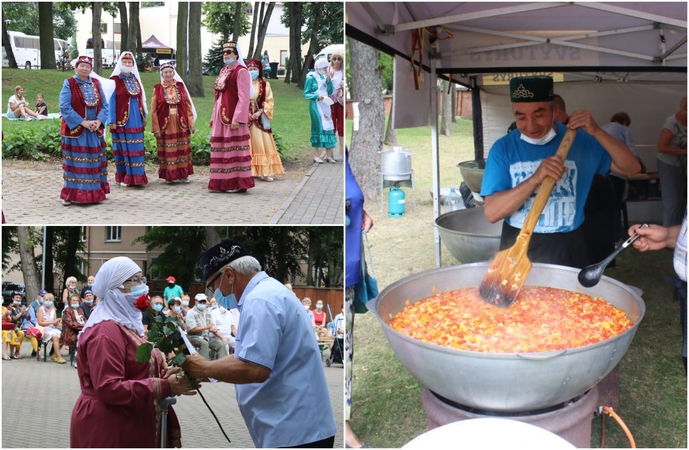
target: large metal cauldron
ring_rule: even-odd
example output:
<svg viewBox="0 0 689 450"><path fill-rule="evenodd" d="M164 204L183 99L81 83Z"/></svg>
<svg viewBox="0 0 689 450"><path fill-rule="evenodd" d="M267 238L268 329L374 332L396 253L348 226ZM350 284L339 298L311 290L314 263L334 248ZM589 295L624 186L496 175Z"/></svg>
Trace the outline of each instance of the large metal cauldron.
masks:
<svg viewBox="0 0 689 450"><path fill-rule="evenodd" d="M381 156L381 172L384 176L386 180L405 180L409 179L409 175L412 171L411 164L411 159L412 153L408 151L404 151L401 147L394 147L393 150L389 150L380 152Z"/></svg>
<svg viewBox="0 0 689 450"><path fill-rule="evenodd" d="M486 218L482 207L472 208L454 211L439 216L435 221L442 241L453 256L462 264L492 260L499 250L501 232L503 223L502 219L495 223L490 223Z"/></svg>
<svg viewBox="0 0 689 450"><path fill-rule="evenodd" d="M457 350L417 341L389 327L390 320L404 308L407 299L413 303L433 295L434 286L440 292L478 285L491 262L484 262L434 269L409 276L390 285L368 304L381 323L384 332L393 350L404 366L425 386L434 392L457 403L480 409L505 412L529 411L563 403L585 392L596 384L616 366L628 348L645 312L643 300L626 285L604 276L597 286L586 290L577 283L577 269L553 265L535 263L525 284L567 289L605 298L610 303L623 310L635 325L624 333L614 338L584 347L544 353L507 354L485 353Z"/></svg>

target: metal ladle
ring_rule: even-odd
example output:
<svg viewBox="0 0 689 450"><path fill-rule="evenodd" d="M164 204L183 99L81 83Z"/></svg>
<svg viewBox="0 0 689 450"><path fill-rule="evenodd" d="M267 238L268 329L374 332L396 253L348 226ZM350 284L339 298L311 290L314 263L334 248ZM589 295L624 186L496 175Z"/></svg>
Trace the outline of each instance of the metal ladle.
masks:
<svg viewBox="0 0 689 450"><path fill-rule="evenodd" d="M578 275L578 280L581 285L588 288L595 286L600 280L604 270L611 261L623 250L629 246L641 236L639 234L635 233L601 262L587 266L580 271ZM643 224L640 228L648 227L648 224Z"/></svg>

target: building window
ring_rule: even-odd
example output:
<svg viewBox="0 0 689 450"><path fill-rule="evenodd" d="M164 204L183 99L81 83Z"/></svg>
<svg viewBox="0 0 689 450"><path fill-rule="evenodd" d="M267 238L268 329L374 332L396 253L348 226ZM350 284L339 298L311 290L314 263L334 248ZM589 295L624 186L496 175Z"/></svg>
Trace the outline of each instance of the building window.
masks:
<svg viewBox="0 0 689 450"><path fill-rule="evenodd" d="M107 227L106 228L106 242L121 242L121 226L109 226Z"/></svg>
<svg viewBox="0 0 689 450"><path fill-rule="evenodd" d="M87 271L88 267L85 260L81 260L80 262L79 269L80 273L86 275L87 275Z"/></svg>
<svg viewBox="0 0 689 450"><path fill-rule="evenodd" d="M283 67L285 67L286 60L288 57L288 51L286 50L281 50L280 53L280 65Z"/></svg>
<svg viewBox="0 0 689 450"><path fill-rule="evenodd" d="M114 23L114 33L117 34L121 34L121 23Z"/></svg>
<svg viewBox="0 0 689 450"><path fill-rule="evenodd" d="M162 279L160 271L156 267L155 260L156 262L157 257L155 258L151 258L150 269L150 280L158 280Z"/></svg>
<svg viewBox="0 0 689 450"><path fill-rule="evenodd" d="M85 226L81 226L80 229L80 242L86 242L87 240L87 227Z"/></svg>

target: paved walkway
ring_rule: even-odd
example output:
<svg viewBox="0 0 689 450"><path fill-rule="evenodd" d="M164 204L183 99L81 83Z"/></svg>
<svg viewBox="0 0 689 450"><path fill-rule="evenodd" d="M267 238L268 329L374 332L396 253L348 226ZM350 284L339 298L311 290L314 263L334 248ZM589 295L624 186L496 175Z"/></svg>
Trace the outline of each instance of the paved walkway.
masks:
<svg viewBox="0 0 689 450"><path fill-rule="evenodd" d="M144 187L123 188L114 183L114 164L109 165L108 178L112 190L101 204L63 206L59 197L63 182L60 161L43 162L3 160L2 175L2 206L8 224L26 224L47 223L64 225L147 224L215 224L219 225L238 224L317 224L342 225L344 221L344 164L320 164L294 169L270 182L256 180L256 187L243 194L212 193L207 190L209 176L208 167L195 167L196 173L190 177L191 183L168 185L157 177L157 168L147 169L149 184Z"/></svg>
<svg viewBox="0 0 689 450"><path fill-rule="evenodd" d="M69 436L71 412L80 392L77 371L67 363L59 365L49 360L44 363L31 357L31 344L25 340L22 349L23 360L2 361L2 448L69 448ZM236 404L234 385L225 383L204 383L202 391L206 400L218 417L232 443L226 441L212 416L198 395L191 397L177 397L177 403L174 408L180 420L183 446L189 448L254 448L253 443ZM343 370L340 364L328 368L323 365L338 428L334 448L344 448L343 431ZM68 361L67 351L63 351L62 355Z"/></svg>

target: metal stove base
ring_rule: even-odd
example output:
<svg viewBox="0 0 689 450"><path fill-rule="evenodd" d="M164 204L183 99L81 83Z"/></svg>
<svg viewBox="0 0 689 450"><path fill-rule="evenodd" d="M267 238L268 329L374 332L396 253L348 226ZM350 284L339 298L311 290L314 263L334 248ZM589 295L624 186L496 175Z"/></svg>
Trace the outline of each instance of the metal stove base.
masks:
<svg viewBox="0 0 689 450"><path fill-rule="evenodd" d="M548 409L534 412L518 413L507 415L503 413L497 414L470 408L456 407L443 400L431 391L424 388L422 394L422 403L427 415L427 429L430 430L456 421L479 418L494 417L499 417L511 419L537 426L553 433L568 441L577 448L590 448L592 419L598 404L598 391L596 386L574 401L565 405L558 405L554 410Z"/></svg>

